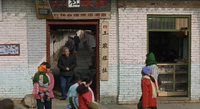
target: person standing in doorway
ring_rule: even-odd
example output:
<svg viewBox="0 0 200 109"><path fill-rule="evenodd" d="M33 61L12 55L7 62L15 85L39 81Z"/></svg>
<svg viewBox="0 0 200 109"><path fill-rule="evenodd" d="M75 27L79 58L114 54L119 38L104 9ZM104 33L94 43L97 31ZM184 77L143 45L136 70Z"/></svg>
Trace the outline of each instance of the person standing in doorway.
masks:
<svg viewBox="0 0 200 109"><path fill-rule="evenodd" d="M65 47L67 47L70 51L71 54L73 54L74 44L74 42L70 36L68 36L68 40L65 45Z"/></svg>
<svg viewBox="0 0 200 109"><path fill-rule="evenodd" d="M80 39L77 35L76 33L74 38L75 46L75 50L78 51L79 49L79 47Z"/></svg>
<svg viewBox="0 0 200 109"><path fill-rule="evenodd" d="M70 82L74 73L74 68L75 68L77 64L76 61L75 56L71 55L70 52L69 48L65 47L63 49L63 55L61 55L58 61L58 64L57 65L60 70L60 74L61 88L62 97L61 100L65 100L66 98L66 87Z"/></svg>

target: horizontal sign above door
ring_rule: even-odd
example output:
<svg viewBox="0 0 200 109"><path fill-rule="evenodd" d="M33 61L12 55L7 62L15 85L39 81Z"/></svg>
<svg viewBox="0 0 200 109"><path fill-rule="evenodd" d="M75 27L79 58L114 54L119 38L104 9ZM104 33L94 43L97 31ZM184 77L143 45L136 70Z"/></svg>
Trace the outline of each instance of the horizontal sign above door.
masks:
<svg viewBox="0 0 200 109"><path fill-rule="evenodd" d="M111 0L36 0L37 17L39 18L46 19L93 19L110 18L111 2Z"/></svg>

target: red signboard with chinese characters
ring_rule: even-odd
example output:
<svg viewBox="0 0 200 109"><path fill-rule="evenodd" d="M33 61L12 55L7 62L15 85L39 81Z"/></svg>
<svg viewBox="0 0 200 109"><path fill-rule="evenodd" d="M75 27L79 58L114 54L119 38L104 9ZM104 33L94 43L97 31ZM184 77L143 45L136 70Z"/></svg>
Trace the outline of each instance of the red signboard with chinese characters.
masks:
<svg viewBox="0 0 200 109"><path fill-rule="evenodd" d="M39 18L52 19L91 19L110 18L111 2L111 0L36 0L37 17ZM43 1L42 4L39 2Z"/></svg>
<svg viewBox="0 0 200 109"><path fill-rule="evenodd" d="M111 0L48 0L49 3L51 8L52 12L110 12L111 6Z"/></svg>

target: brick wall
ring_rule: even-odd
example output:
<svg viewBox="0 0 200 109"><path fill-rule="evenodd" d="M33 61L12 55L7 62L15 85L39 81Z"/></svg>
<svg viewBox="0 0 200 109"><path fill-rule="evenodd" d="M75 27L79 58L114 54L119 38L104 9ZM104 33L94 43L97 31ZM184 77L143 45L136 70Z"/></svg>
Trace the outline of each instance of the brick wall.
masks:
<svg viewBox="0 0 200 109"><path fill-rule="evenodd" d="M15 2L3 0L2 3L3 19L4 20L0 22L0 43L3 44L20 44L20 56L1 56L0 59L0 65L27 65L28 63L27 56L28 58L27 51L27 35L26 24L27 26L26 13L24 12L22 12L20 11L21 7L23 11L23 8L19 5L14 8L11 8L9 4L16 3L18 2ZM22 2L22 6L24 5L25 7L25 3ZM24 9L25 11L25 8Z"/></svg>
<svg viewBox="0 0 200 109"><path fill-rule="evenodd" d="M0 70L1 68L0 74L4 76L0 76L0 85L1 83L0 90L0 98L23 98L26 94L30 94L32 91L32 85L31 78L37 70L37 67L41 62L46 60L46 20L40 20L36 18L35 0L2 0L3 14L3 20L0 24L0 43L2 44L6 44L19 43L20 45L20 56L0 56Z"/></svg>
<svg viewBox="0 0 200 109"><path fill-rule="evenodd" d="M200 9L192 8L119 8L119 60L120 64L119 69L119 95L118 100L119 104L127 104L139 102L138 101L141 95L141 69L144 65L145 56L147 51L147 15L150 14L154 14L158 15L162 13L163 16L163 14L170 15L191 15L191 23L192 29L191 27L192 32L191 41L191 100L199 100L200 94L199 89L200 91L200 86L199 59L199 41L200 32L199 30L200 24L199 20L200 16L198 13Z"/></svg>
<svg viewBox="0 0 200 109"><path fill-rule="evenodd" d="M29 86L26 86L30 88L29 92L27 94L33 93L32 92L32 82L31 78L35 75L34 74L37 70L38 65L45 61L46 61L46 20L44 19L37 19L36 15L35 0L24 0L25 4L25 5L23 8L25 7L26 16L27 24L27 37L28 55L28 72L29 76L27 78L27 83L29 83ZM21 1L20 0L16 0L16 1L20 6Z"/></svg>
<svg viewBox="0 0 200 109"><path fill-rule="evenodd" d="M105 104L114 102L115 103L117 102L118 88L118 47L117 49L118 43L118 37L117 30L118 32L117 19L117 0L112 0L111 3L111 19L100 19L100 23L99 28L100 33L99 37L100 41L99 43L100 47L100 53L98 54L101 54L101 23L104 21L108 21L109 23L109 76L108 74L109 78L108 81L100 81L100 102ZM99 57L101 57L100 55ZM100 63L99 65L101 65Z"/></svg>

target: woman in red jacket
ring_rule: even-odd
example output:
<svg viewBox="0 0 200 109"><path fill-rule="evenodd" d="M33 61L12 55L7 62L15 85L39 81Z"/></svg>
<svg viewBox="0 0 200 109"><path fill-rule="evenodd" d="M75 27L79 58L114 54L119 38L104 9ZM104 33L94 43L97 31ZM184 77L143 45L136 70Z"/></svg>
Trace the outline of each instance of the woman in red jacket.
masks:
<svg viewBox="0 0 200 109"><path fill-rule="evenodd" d="M158 88L158 84L156 79L151 75L150 76L151 71L151 67L149 66L145 66L147 67L143 67L142 72L142 86L141 84L142 88L142 105L144 109L150 108L151 109L157 109L156 104L157 106L157 102Z"/></svg>

